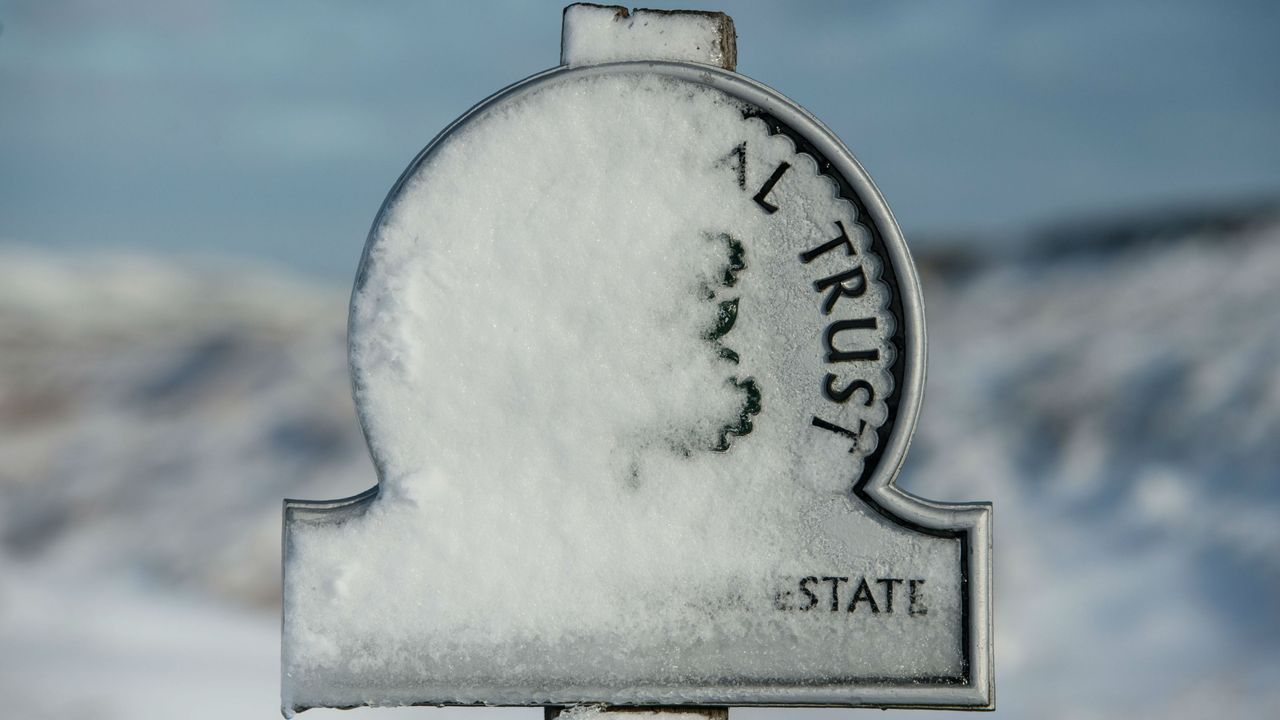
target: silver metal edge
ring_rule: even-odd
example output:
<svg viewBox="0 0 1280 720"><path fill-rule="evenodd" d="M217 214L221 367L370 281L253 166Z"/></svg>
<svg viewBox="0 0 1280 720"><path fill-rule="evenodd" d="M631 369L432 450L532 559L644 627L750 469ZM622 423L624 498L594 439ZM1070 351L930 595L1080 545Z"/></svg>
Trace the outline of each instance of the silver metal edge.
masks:
<svg viewBox="0 0 1280 720"><path fill-rule="evenodd" d="M624 73L648 73L708 85L777 117L815 146L853 187L875 222L898 279L904 326L904 367L898 415L876 470L851 491L904 527L959 534L967 567L967 635L968 681L965 685L853 685L836 690L807 687L736 686L733 693L681 689L682 704L907 708L994 709L994 696L991 588L991 503L941 503L928 501L901 490L894 485L913 436L923 397L926 359L925 321L922 295L914 265L893 213L865 170L833 132L800 105L767 86L739 74L707 66L653 60L552 68L510 85L479 102L440 132L412 161L393 186L375 216L358 266L349 309L349 320L367 272L369 255L385 216L405 184L452 134L490 106L571 78ZM378 496L384 466L369 444L380 484L355 496L335 501L285 500L282 553L287 553L289 526L294 522L325 522L359 513ZM671 695L671 688L634 686L625 691L580 689L572 699L543 691L538 700L520 704L532 706L570 702L601 702L652 705ZM353 372L353 393L361 428L368 442L367 423ZM415 705L486 704L481 698L474 703L443 702L423 699Z"/></svg>

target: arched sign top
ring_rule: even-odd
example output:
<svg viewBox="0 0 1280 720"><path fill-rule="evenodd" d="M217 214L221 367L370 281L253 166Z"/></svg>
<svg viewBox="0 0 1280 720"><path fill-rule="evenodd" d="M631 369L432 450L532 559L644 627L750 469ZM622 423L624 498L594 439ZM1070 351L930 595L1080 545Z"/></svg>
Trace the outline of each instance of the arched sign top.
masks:
<svg viewBox="0 0 1280 720"><path fill-rule="evenodd" d="M893 376L893 385L885 394L889 405L884 421L862 431L876 435L869 463L856 474L857 485L875 488L891 485L909 445L920 406L925 368L925 340L923 308L914 266L895 219L871 179L835 135L818 120L774 90L742 76L713 68L678 63L645 61L553 69L524 80L488 98L449 126L414 160L390 192L376 218L360 264L352 305L351 333L355 339L362 335L362 290L378 271L372 259L387 240L381 232L394 218L394 212L409 187L431 181L431 161L454 138L491 113L557 86L568 86L595 78L643 77L664 78L718 91L739 102L744 127L753 127L757 135L784 138L791 143L774 142L780 157L800 157L795 169L786 159L779 160L751 197L766 215L779 211L768 197L784 176L804 172L829 186L831 206L850 205L842 222L839 213L832 214L830 233L833 240L852 229L863 236L860 254L840 272L814 280L819 284L826 280L820 304L834 303L858 290L861 275L844 276L862 265L865 258L876 265L884 291L883 323L891 324L885 357L874 362ZM744 141L730 145L723 161L736 168L756 159L748 155ZM367 397L357 393L356 397L366 431L377 422L370 418ZM352 367L357 384L365 367L358 343L353 346ZM384 466L377 441L370 444L379 468ZM840 244L834 257L849 255L852 245ZM827 327L847 319L835 314ZM745 174L739 184L746 190ZM836 330L833 341L841 339Z"/></svg>

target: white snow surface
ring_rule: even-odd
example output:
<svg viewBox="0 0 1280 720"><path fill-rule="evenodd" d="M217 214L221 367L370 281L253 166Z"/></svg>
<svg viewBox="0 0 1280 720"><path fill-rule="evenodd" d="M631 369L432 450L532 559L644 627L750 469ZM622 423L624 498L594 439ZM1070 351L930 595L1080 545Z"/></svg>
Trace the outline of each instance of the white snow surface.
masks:
<svg viewBox="0 0 1280 720"><path fill-rule="evenodd" d="M563 19L561 63L571 66L637 60L659 60L699 63L725 67L728 54L721 37L722 19L706 13L673 13L640 9L620 13L617 7L602 7L578 4L566 8Z"/></svg>
<svg viewBox="0 0 1280 720"><path fill-rule="evenodd" d="M1280 229L1274 227L1236 237L1203 237L1052 261L986 261L964 276L925 271L932 363L922 422L900 484L929 498L995 500L997 717L1100 718L1272 717L1280 706L1274 678L1280 675L1280 495L1276 482L1280 428ZM372 474L347 392L343 313L348 288L287 281L269 273L137 259L57 257L6 250L0 258L0 689L6 717L277 717L279 497L340 497L365 489ZM369 711L385 716L540 717L541 710L413 709ZM735 718L844 717L838 710L734 710ZM305 717L349 716L310 710Z"/></svg>
<svg viewBox="0 0 1280 720"><path fill-rule="evenodd" d="M720 92L649 75L568 79L487 111L442 145L411 178L373 237L351 312L351 362L357 401L381 478L380 494L366 513L329 526L292 526L285 590L286 704L384 704L429 699L516 701L521 688L699 686L694 673L771 678L848 674L934 676L959 672L959 543L896 528L846 495L861 462L844 439L809 426L823 374L821 297L809 287L843 251L804 267L797 253L828 241L840 219L866 258L870 241L814 163ZM929 615L853 616L838 623L773 608L775 592L805 575L865 576L928 579ZM774 189L775 214L762 212L725 161L745 141L748 187L758 187L784 158L801 165ZM729 379L755 379L766 407L726 452L712 452L720 428L737 421L744 395ZM889 295L868 256L866 294L839 307L856 318L884 314ZM705 338L725 297L738 299L738 321L722 340L742 358L730 362ZM733 287L717 287L729 260L724 236L741 240L747 263ZM879 392L868 411L884 418L893 380L882 368L867 376ZM829 651L802 658L774 648L821 641ZM890 359L887 318L870 341Z"/></svg>

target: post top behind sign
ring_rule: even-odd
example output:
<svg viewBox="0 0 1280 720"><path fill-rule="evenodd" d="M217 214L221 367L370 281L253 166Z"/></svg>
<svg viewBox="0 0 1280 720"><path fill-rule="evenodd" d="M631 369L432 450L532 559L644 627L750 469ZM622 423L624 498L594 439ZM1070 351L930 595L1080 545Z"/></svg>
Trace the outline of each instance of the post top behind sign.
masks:
<svg viewBox="0 0 1280 720"><path fill-rule="evenodd" d="M640 9L629 10L625 7L578 3L567 6L563 13L561 64L571 66L640 60L657 60L706 64L732 71L736 69L736 33L732 19L723 12Z"/></svg>

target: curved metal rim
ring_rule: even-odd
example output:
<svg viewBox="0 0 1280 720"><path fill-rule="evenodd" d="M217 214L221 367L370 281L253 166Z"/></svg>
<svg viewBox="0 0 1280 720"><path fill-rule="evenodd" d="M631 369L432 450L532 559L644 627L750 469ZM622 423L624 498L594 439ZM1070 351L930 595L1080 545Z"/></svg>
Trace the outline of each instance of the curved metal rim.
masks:
<svg viewBox="0 0 1280 720"><path fill-rule="evenodd" d="M881 233L885 249L898 279L904 327L903 370L898 415L878 465L851 492L903 527L956 535L962 540L962 561L967 569L965 634L968 682L960 686L861 685L845 688L746 688L732 698L709 694L703 704L801 706L946 707L965 709L994 709L990 584L991 507L989 503L937 503L917 497L894 486L913 437L923 397L926 367L925 315L918 276L896 220L867 172L829 128L798 104L769 87L744 76L709 66L657 61L638 61L571 67L561 66L532 75L487 97L447 126L415 157L390 190L374 218L358 267L349 308L349 330L354 301L366 278L369 255L387 213L405 185L451 135L491 107L552 83L579 77L625 73L648 73L708 85L777 117L819 149L853 187ZM285 500L285 513L312 518L325 514L357 512L376 498L380 485L341 501ZM361 428L368 440L365 412L357 397L356 406ZM383 465L368 445L381 482Z"/></svg>

